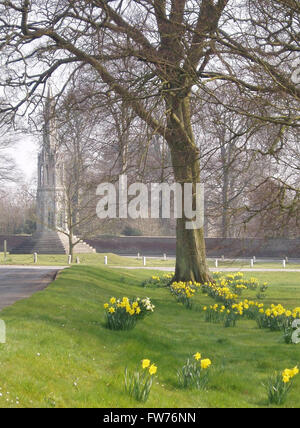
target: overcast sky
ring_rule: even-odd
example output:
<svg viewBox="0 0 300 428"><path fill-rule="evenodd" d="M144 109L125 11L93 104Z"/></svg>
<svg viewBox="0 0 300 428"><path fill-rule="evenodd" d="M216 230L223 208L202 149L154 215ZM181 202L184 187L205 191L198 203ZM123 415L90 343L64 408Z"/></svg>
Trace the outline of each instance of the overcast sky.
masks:
<svg viewBox="0 0 300 428"><path fill-rule="evenodd" d="M8 151L12 156L21 172L22 175L24 175L24 181L29 181L36 178L37 174L37 162L38 146L36 142L32 138L28 137L25 137L13 145L15 146Z"/></svg>

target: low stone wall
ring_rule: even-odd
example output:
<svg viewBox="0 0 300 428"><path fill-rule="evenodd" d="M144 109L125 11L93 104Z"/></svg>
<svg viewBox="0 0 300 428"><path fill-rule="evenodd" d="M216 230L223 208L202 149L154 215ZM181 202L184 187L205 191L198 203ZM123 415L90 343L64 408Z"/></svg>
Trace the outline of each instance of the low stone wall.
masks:
<svg viewBox="0 0 300 428"><path fill-rule="evenodd" d="M245 239L231 238L227 239L217 238L207 238L206 243L207 253L208 257L221 257L236 258L240 257L281 258L287 257L292 258L300 258L300 239L289 240L285 239ZM169 237L130 237L100 238L85 241L99 252L110 252L119 254L134 255L138 253L147 256L161 256L165 253L170 256L175 256L176 252L176 239Z"/></svg>
<svg viewBox="0 0 300 428"><path fill-rule="evenodd" d="M147 256L161 256L165 253L171 256L176 254L176 239L171 237L126 237L104 238L99 237L94 239L86 239L87 243L95 248L97 252L103 253L106 252L115 253L121 255L137 255L137 253Z"/></svg>
<svg viewBox="0 0 300 428"><path fill-rule="evenodd" d="M23 243L25 240L29 240L30 238L30 236L18 235L0 235L0 252L3 252L4 246L4 242L6 239L7 243L7 250L10 251L11 249L16 247Z"/></svg>
<svg viewBox="0 0 300 428"><path fill-rule="evenodd" d="M277 239L273 238L267 239L245 238L247 239L230 238L226 239L218 238L206 238L206 244L208 257L220 257L224 256L230 258L246 257L271 258L282 258L286 257L293 258L300 258L300 239L286 240L288 239ZM172 237L115 237L111 238L101 237L91 239L84 240L100 253L109 252L121 255L135 255L139 253L146 256L161 256L165 253L170 256L175 256L176 252L176 239ZM8 236L0 235L0 252L3 251L3 243L6 239L8 251L20 244L25 240L30 238L28 236L10 235Z"/></svg>

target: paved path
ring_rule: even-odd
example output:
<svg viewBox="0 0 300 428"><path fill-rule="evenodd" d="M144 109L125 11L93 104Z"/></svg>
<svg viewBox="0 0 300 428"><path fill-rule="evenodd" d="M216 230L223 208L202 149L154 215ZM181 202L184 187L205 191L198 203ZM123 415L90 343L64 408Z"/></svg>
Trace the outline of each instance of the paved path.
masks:
<svg viewBox="0 0 300 428"><path fill-rule="evenodd" d="M58 271L65 268L63 267L54 267L56 266L47 267L37 266L39 267L23 266L0 266L0 311L5 307L10 305L17 301L31 296L32 294L45 288L53 281Z"/></svg>

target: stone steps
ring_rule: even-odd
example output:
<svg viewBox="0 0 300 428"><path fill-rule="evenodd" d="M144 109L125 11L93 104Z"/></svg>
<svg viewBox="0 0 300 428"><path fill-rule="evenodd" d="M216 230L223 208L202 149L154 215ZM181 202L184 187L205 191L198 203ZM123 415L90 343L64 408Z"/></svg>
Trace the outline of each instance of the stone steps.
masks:
<svg viewBox="0 0 300 428"><path fill-rule="evenodd" d="M31 254L35 253L42 254L68 254L69 248L68 237L61 232L50 231L46 231L33 234L31 238L27 240L17 247L12 249L10 252L12 254ZM76 245L74 249L74 253L77 254L95 253L97 251L89 245L82 241ZM79 240L75 236L73 242Z"/></svg>
<svg viewBox="0 0 300 428"><path fill-rule="evenodd" d="M80 241L74 248L74 253L79 254L96 253L96 250L88 244L80 240ZM69 251L69 239L66 235L61 232L58 232L59 236L64 247L67 254ZM73 236L73 242L77 242L79 238L75 236Z"/></svg>

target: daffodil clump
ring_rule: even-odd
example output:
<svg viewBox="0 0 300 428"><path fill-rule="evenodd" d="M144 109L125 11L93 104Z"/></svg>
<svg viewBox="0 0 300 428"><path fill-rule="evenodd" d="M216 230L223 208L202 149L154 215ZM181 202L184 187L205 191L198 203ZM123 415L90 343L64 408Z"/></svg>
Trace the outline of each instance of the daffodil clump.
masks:
<svg viewBox="0 0 300 428"><path fill-rule="evenodd" d="M289 332L293 333L292 324L294 320L300 318L300 307L295 308L291 310L285 308L280 304L276 305L272 304L269 308L261 310L258 312L256 319L259 328L267 328L273 331L277 331L284 330L285 334Z"/></svg>
<svg viewBox="0 0 300 428"><path fill-rule="evenodd" d="M233 293L237 295L241 295L243 290L247 290L247 286L245 285L245 281L243 277L243 273L239 273L235 274L229 274L222 278L220 280L221 285L228 287Z"/></svg>
<svg viewBox="0 0 300 428"><path fill-rule="evenodd" d="M260 300L265 298L266 296L266 294L265 294L267 290L269 285L267 284L269 283L265 282L263 284L259 286L259 291L256 296L258 300L259 298Z"/></svg>
<svg viewBox="0 0 300 428"><path fill-rule="evenodd" d="M206 321L216 323L223 322L225 327L232 327L236 325L236 321L244 317L248 319L256 320L259 328L267 328L273 331L284 330L284 340L288 343L292 343L292 336L295 330L292 326L294 320L300 317L300 307L291 310L285 309L281 304L273 305L269 308L265 309L264 304L258 301L245 299L244 301L239 301L238 299L244 289L251 290L260 290L260 297L261 299L269 285L265 282L261 285L256 278L245 279L243 273L237 273L224 276L220 273L215 273L214 278L215 282L209 282L202 284L195 282L173 282L170 286L170 290L177 300L191 310L193 298L199 290L211 297L219 303L212 305L203 307Z"/></svg>
<svg viewBox="0 0 300 428"><path fill-rule="evenodd" d="M268 379L267 383L264 385L267 391L268 396L268 400L270 404L274 404L281 405L286 401L287 395L290 390L292 386L292 379L300 372L297 366L292 369L284 369L282 373L277 373Z"/></svg>
<svg viewBox="0 0 300 428"><path fill-rule="evenodd" d="M203 284L196 282L191 281L187 282L180 281L171 283L170 288L171 292L178 302L182 303L186 308L191 309L193 305L192 301L198 290L200 290L205 293L216 299L222 300L230 298L237 298L237 296L233 296L229 289L224 287L219 287L212 283L207 283Z"/></svg>
<svg viewBox="0 0 300 428"><path fill-rule="evenodd" d="M239 272L235 274L223 276L219 273L215 273L213 277L215 282L207 282L203 284L196 282L173 282L170 286L170 290L177 300L183 304L188 308L192 308L192 298L196 295L196 291L200 290L217 301L222 303L225 307L226 311L222 309L223 315L221 316L216 316L217 312L215 308L208 308L212 311L208 311L208 317L212 322L217 322L221 319L223 319L226 314L231 316L227 316L224 318L229 318L231 323L235 315L241 315L239 308L231 307L238 302L238 298L242 293L243 290L256 290L259 285L258 279L252 278L246 280L243 273ZM267 287L266 282L263 287ZM227 312L228 309L231 313Z"/></svg>
<svg viewBox="0 0 300 428"><path fill-rule="evenodd" d="M223 322L225 327L234 327L239 319L243 318L252 319L256 319L258 313L263 312L264 304L254 301L246 299L243 301L232 303L231 299L228 300L230 301L226 301L222 304L216 304L208 306L204 306L203 310L205 314L205 321L215 323Z"/></svg>
<svg viewBox="0 0 300 428"><path fill-rule="evenodd" d="M244 290L255 290L260 286L260 295L263 299L264 294L268 287L268 284L265 282L262 286L256 278L252 278L248 279L244 278L244 274L240 272L224 276L223 277L221 273L217 272L213 274L213 278L215 282L211 282L203 284L202 289L205 293L209 295L213 298L224 303L230 304L237 300L238 297L241 296Z"/></svg>
<svg viewBox="0 0 300 428"><path fill-rule="evenodd" d="M227 308L223 305L215 304L208 307L203 307L203 311L205 312L205 321L215 323L223 322L225 327L233 327L236 325L236 321L243 315L243 311L241 306L237 304L233 304L230 308L231 309Z"/></svg>
<svg viewBox="0 0 300 428"><path fill-rule="evenodd" d="M146 288L156 288L165 287L169 286L172 281L174 274L172 273L166 273L161 276L155 275L154 275L150 278L146 280L142 283L142 286Z"/></svg>
<svg viewBox="0 0 300 428"><path fill-rule="evenodd" d="M174 295L178 302L182 303L183 305L189 309L193 308L192 307L192 299L196 293L197 289L201 288L201 284L199 283L194 282L190 281L191 282L173 282L170 286L171 293Z"/></svg>
<svg viewBox="0 0 300 428"><path fill-rule="evenodd" d="M293 328L293 322L300 317L300 306L291 310L285 308L280 304L276 305L272 304L269 308L265 308L263 303L246 299L243 301L233 303L229 294L228 299L225 298L221 300L223 304L216 304L202 307L205 314L205 321L215 323L223 322L225 327L231 327L235 326L238 319L244 318L256 320L258 327L262 329L264 328L269 329L272 331L283 331L284 339L286 343L292 343L292 336L297 328Z"/></svg>
<svg viewBox="0 0 300 428"><path fill-rule="evenodd" d="M207 358L202 358L201 352L198 352L193 355L193 359L187 359L186 364L177 372L178 380L180 387L185 388L196 388L200 390L205 390L208 383L209 377L209 369L211 365L211 360Z"/></svg>
<svg viewBox="0 0 300 428"><path fill-rule="evenodd" d="M227 283L221 280L219 283L204 283L201 288L203 293L207 294L215 300L223 303L228 306L232 304L237 300L238 296L236 293L232 292L232 291L227 284Z"/></svg>
<svg viewBox="0 0 300 428"><path fill-rule="evenodd" d="M123 297L122 299L118 299L112 296L109 302L104 304L107 328L114 330L125 330L132 329L136 325L137 321L142 319L148 314L152 313L155 307L149 298L140 299L138 296L136 299L130 299L127 297Z"/></svg>
<svg viewBox="0 0 300 428"><path fill-rule="evenodd" d="M249 279L244 278L244 274L240 272L234 274L228 275L225 278L226 281L228 286L232 289L241 294L242 290L257 290L257 289L260 285L258 279L252 277ZM264 284L267 285L267 283Z"/></svg>
<svg viewBox="0 0 300 428"><path fill-rule="evenodd" d="M141 402L146 402L149 396L152 387L154 375L157 373L157 366L148 359L143 359L141 363L133 373L128 372L127 367L125 370L125 391L132 397Z"/></svg>

